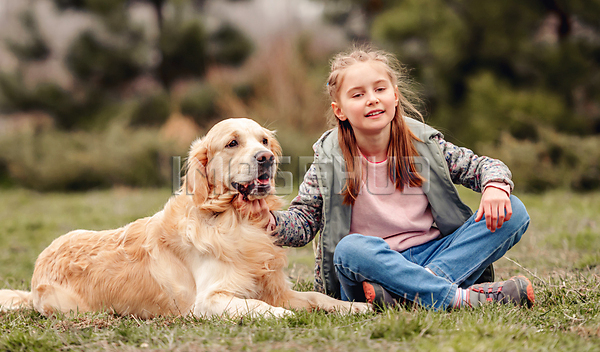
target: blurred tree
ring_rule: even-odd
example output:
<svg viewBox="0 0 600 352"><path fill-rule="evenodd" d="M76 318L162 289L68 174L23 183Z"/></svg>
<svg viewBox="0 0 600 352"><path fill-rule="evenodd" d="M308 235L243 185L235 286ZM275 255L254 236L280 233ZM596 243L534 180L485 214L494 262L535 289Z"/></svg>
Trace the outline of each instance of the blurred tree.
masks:
<svg viewBox="0 0 600 352"><path fill-rule="evenodd" d="M143 55L136 55L144 53L143 34L139 31L129 31L121 34L119 40L109 41L103 40L91 30L86 30L77 37L71 44L66 59L66 64L70 71L80 82L106 89L116 88L140 75L146 69Z"/></svg>
<svg viewBox="0 0 600 352"><path fill-rule="evenodd" d="M253 50L252 42L232 25L230 23L226 23L210 36L210 55L217 63L229 65L240 65Z"/></svg>
<svg viewBox="0 0 600 352"><path fill-rule="evenodd" d="M7 41L7 45L9 49L21 62L38 61L44 60L50 55L50 50L45 40L40 32L37 21L32 11L27 11L21 14L20 19L21 25L25 31L28 38L23 42L9 39Z"/></svg>
<svg viewBox="0 0 600 352"><path fill-rule="evenodd" d="M18 60L18 66L16 72L0 72L0 108L6 111L25 111L38 110L45 111L54 116L58 125L64 127L72 127L78 116L85 115L86 105L73 98L71 94L54 82L43 82L30 88L26 85L23 73L28 65L46 60L51 54L51 50L39 28L37 18L32 10L27 10L20 15L21 26L25 32L25 40L18 41L10 38L6 40L8 48Z"/></svg>
<svg viewBox="0 0 600 352"><path fill-rule="evenodd" d="M149 3L154 9L159 36L155 43L150 43L146 40L144 29L131 23L126 7L133 2L126 0L54 0L60 9L73 9L89 12L96 15L104 25L106 32L88 31L80 34L72 45L67 61L73 73L80 79L109 88L113 88L129 81L143 73L152 73L168 90L176 79L184 77L189 78L202 77L206 69L206 56L207 36L201 21L187 16L189 1L177 0L156 0L136 1ZM164 8L167 4L172 5L173 15L169 18L164 18ZM151 54L154 50L158 56L158 62L151 62Z"/></svg>
<svg viewBox="0 0 600 352"><path fill-rule="evenodd" d="M600 11L600 1L587 1L545 0L534 2L509 1L493 2L468 0L324 0L330 3L348 3L361 8L369 23L371 36L384 47L394 52L402 62L412 68L417 81L423 84L424 94L431 110L430 122L452 131L456 140L474 144L486 136L486 140L497 141L502 130L509 130L515 137L535 139L537 126L549 126L561 131L583 135L600 132L600 26L596 16ZM489 130L486 126L498 126Z"/></svg>
<svg viewBox="0 0 600 352"><path fill-rule="evenodd" d="M252 44L239 30L227 23L211 32L207 31L197 10L204 6L203 0L52 0L59 10L73 10L88 14L94 20L95 24L77 35L69 45L64 60L65 66L73 76L73 87L68 90L52 82L44 82L32 88L27 87L22 72L31 61L43 61L50 55L51 49L45 44L32 11L25 12L22 16L21 23L28 37L28 41L8 41L8 47L19 60L21 66L15 73L0 73L0 108L11 111L44 110L56 120L58 126L66 129L91 127L99 124L94 121L110 115L103 110L109 109L113 113L115 104L121 104L125 92L136 92L134 96L136 109L130 109L132 123L137 125L144 124L155 125L165 119L165 105L169 110L172 104L168 103L171 88L177 80L202 80L209 64L240 65L252 51ZM150 4L156 16L157 38L150 38L145 27L131 19L130 6L141 1ZM150 77L158 82L159 88L142 88L141 93L130 87L143 77ZM159 106L155 114L147 114L154 106Z"/></svg>
<svg viewBox="0 0 600 352"><path fill-rule="evenodd" d="M180 78L185 78L202 77L206 71L208 58L207 57L207 36L201 23L196 20L190 20L176 19L166 23L160 35L158 47L161 54L161 58L158 76L165 87L169 88L174 81Z"/></svg>

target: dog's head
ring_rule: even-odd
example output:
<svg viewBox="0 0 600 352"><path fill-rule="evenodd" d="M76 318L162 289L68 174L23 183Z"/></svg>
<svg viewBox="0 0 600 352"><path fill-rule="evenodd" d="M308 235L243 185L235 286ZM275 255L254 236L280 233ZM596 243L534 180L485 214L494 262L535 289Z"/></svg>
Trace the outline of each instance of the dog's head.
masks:
<svg viewBox="0 0 600 352"><path fill-rule="evenodd" d="M239 193L245 200L252 200L266 197L274 192L277 160L281 153L281 148L274 136L274 132L264 128L254 121L246 118L230 118L222 121L213 126L204 137L194 142L191 147L187 162L187 170L184 182L184 190L193 196L196 204L201 204L210 196L235 193Z"/></svg>

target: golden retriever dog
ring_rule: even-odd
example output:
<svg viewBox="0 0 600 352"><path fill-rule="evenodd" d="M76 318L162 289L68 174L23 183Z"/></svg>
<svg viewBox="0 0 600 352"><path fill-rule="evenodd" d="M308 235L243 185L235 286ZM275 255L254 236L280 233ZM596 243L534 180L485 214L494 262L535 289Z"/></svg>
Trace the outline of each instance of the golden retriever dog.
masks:
<svg viewBox="0 0 600 352"><path fill-rule="evenodd" d="M162 210L150 217L140 219L118 229L102 231L75 230L56 239L37 258L31 284L31 292L12 290L0 290L0 305L3 310L31 307L47 317L56 313L108 311L117 314L148 318L161 315L192 315L201 317L222 316L230 317L268 315L280 317L291 313L293 309L321 310L350 313L367 311L370 307L364 303L343 302L320 293L294 291L283 270L287 265L286 250L275 245L266 229L268 221L244 209L249 201L264 198L272 211L279 208L280 202L274 194L276 159L282 152L272 132L250 119L236 118L219 122L202 138L195 141L191 146L180 192L170 198Z"/></svg>

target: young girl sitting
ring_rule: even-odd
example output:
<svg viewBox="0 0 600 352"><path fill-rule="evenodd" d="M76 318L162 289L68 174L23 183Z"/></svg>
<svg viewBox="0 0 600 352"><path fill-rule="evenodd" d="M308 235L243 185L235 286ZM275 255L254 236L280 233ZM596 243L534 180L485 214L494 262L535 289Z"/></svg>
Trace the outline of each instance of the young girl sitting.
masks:
<svg viewBox="0 0 600 352"><path fill-rule="evenodd" d="M491 301L531 306L534 301L533 287L527 278L520 275L501 282L476 284L484 271L516 244L528 227L529 217L522 202L510 193L513 187L510 171L501 161L474 154L471 150L458 147L444 140L440 132L422 122L422 115L407 98L411 93L406 87L406 79L397 60L388 53L366 49L357 49L351 52L339 54L333 59L327 87L332 103L333 121L336 127L324 133L314 146L314 161L299 188L299 193L287 211L274 212L271 216L273 235L280 246L304 246L320 234L316 248L315 289L344 300L372 302L379 306L393 304L400 299L412 301L435 310L467 306L474 307ZM483 194L476 215L461 201L453 183L463 185ZM266 206L257 201L252 210L266 212Z"/></svg>

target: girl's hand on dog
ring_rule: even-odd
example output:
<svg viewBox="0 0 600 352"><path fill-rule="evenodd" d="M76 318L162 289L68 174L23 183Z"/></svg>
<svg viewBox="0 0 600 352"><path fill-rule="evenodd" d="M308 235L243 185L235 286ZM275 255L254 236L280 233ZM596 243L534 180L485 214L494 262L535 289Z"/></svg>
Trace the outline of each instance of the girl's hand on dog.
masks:
<svg viewBox="0 0 600 352"><path fill-rule="evenodd" d="M239 209L239 212L244 216L251 218L270 218L266 228L269 231L273 231L275 227L276 223L275 219L268 206L265 199L257 199L250 201L245 199L241 196L237 196L234 201L234 206Z"/></svg>
<svg viewBox="0 0 600 352"><path fill-rule="evenodd" d="M509 221L512 215L512 209L509 195L503 190L493 187L487 187L483 192L479 208L475 220L478 223L485 215L486 225L491 232L495 232L495 230L501 228L505 221Z"/></svg>

